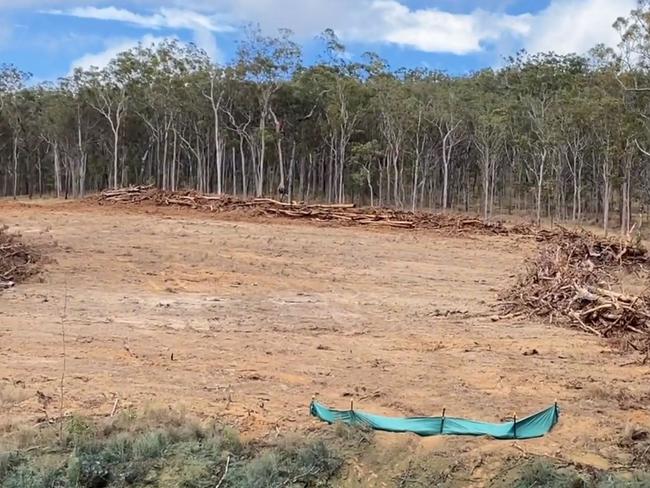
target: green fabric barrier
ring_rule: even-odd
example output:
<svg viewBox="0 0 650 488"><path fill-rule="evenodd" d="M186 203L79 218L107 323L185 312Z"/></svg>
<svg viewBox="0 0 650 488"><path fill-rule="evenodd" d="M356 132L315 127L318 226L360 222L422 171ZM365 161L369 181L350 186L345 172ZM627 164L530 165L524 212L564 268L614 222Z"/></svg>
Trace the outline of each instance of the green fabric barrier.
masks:
<svg viewBox="0 0 650 488"><path fill-rule="evenodd" d="M331 409L313 400L310 406L310 411L312 415L330 424L338 422L349 424L366 426L376 430L397 433L414 433L420 436L451 435L488 436L498 439L528 439L541 437L551 431L559 419L559 410L556 404L540 412L520 420L496 424L451 417L420 417L398 418L381 416L355 410L344 411Z"/></svg>

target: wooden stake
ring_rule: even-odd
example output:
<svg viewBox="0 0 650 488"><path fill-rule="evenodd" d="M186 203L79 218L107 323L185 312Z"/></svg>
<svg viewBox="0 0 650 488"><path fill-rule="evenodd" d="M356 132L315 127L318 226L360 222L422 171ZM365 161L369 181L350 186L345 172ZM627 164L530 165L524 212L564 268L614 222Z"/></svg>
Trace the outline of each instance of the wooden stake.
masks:
<svg viewBox="0 0 650 488"><path fill-rule="evenodd" d="M440 434L442 434L444 429L444 425L446 410L446 408L443 408L441 421L440 428Z"/></svg>
<svg viewBox="0 0 650 488"><path fill-rule="evenodd" d="M513 415L513 423L514 437L516 440L517 436L517 416L516 411Z"/></svg>
<svg viewBox="0 0 650 488"><path fill-rule="evenodd" d="M116 398L111 412L110 417L113 417L115 414L119 400L119 396L118 398Z"/></svg>

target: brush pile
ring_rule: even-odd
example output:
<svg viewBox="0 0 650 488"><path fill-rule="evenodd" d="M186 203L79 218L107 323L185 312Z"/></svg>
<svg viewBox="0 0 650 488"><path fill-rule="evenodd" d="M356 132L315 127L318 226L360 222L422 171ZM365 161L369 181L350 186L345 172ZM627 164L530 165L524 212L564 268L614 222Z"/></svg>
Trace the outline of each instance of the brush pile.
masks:
<svg viewBox="0 0 650 488"><path fill-rule="evenodd" d="M0 226L0 291L13 286L18 282L34 274L37 270L38 255L31 249L23 243L17 235L9 233L6 227Z"/></svg>
<svg viewBox="0 0 650 488"><path fill-rule="evenodd" d="M491 223L468 217L449 214L438 214L422 212L412 212L381 208L356 208L354 204L307 204L299 202L286 203L268 198L258 198L246 200L224 195L220 196L205 195L190 191L180 192L161 191L151 186L140 186L101 192L98 198L100 204L115 203L138 204L152 204L158 206L167 206L186 207L211 212L240 212L253 216L264 216L303 220L317 222L328 222L340 225L360 225L406 229L444 229L456 232L466 232L492 234L509 234L508 229L501 223Z"/></svg>
<svg viewBox="0 0 650 488"><path fill-rule="evenodd" d="M603 239L586 232L575 232L562 229L552 232L540 233L537 237L543 244L539 256L528 263L527 270L512 289L502 296L504 306L509 313L525 313L545 317L551 322L562 322L571 324L593 334L603 337L615 337L632 334L650 340L650 296L647 291L637 295L628 294L613 290L619 283L621 273L646 273L650 260L648 253L643 247L628 240Z"/></svg>

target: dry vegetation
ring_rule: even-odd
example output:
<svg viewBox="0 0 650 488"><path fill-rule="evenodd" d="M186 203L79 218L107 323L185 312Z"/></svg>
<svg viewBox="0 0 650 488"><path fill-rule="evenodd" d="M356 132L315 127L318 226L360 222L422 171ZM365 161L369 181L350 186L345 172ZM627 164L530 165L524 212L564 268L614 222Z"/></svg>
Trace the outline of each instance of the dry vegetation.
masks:
<svg viewBox="0 0 650 488"><path fill-rule="evenodd" d="M380 445L371 431L339 425L327 430L247 442L234 430L216 421L207 422L182 412L161 408L152 408L141 412L125 411L113 417L101 419L73 416L64 420L63 430L48 424L35 428L25 428L0 437L0 487L6 488L77 487L75 488L166 486L189 488L306 488L383 486L392 487L434 487L461 488L478 485L473 473L485 460L481 457L469 464L458 460L453 461L408 449L394 450ZM491 480L479 485L491 488L571 487L592 488L643 488L648 486L650 476L642 471L623 475L560 462L556 459L519 453L504 459ZM637 439L640 430L626 430L623 439Z"/></svg>
<svg viewBox="0 0 650 488"><path fill-rule="evenodd" d="M486 222L479 219L459 215L421 212L412 212L383 208L356 208L354 204L309 204L293 202L289 203L266 198L258 198L247 200L229 196L208 196L193 191L177 192L163 191L151 186L138 186L129 188L103 191L98 198L99 204L116 203L135 204L148 203L160 206L179 206L211 212L238 212L244 215L253 216L281 217L316 222L331 222L340 225L362 225L409 229L430 229L501 235L508 234L508 230L503 224Z"/></svg>
<svg viewBox="0 0 650 488"><path fill-rule="evenodd" d="M403 211L381 208L355 208L354 204L312 205L295 202L287 203L267 198L244 200L228 196L210 196L192 192L176 192L162 191L150 185L103 191L98 198L99 204L148 204L191 208L196 210L221 213L236 212L251 216L281 217L316 222L328 222L340 225L365 225L409 229L433 229L456 233L464 233L526 236L540 242L540 255L531 261L515 287L502 295L506 313L527 313L548 318L552 322L568 323L601 337L635 336L628 344L645 351L650 345L650 297L645 291L639 295L624 294L611 289L617 285L617 272L646 273L650 257L643 246L629 239L602 238L585 231L577 232L558 227L550 231L537 229L526 225L508 226L500 222L490 222L461 215Z"/></svg>
<svg viewBox="0 0 650 488"><path fill-rule="evenodd" d="M3 203L3 217L31 240L56 238L55 261L39 283L32 279L2 295L0 342L0 404L7 413L0 428L0 486L125 486L227 486L574 486L601 487L646 486L648 476L631 474L648 466L648 371L635 351L624 351L568 327L550 327L533 316L643 348L648 334L648 299L643 287L629 288L629 280L645 281L648 254L638 243L557 228L545 230L487 222L462 216L361 209L346 205L289 204L267 199L243 200L140 187L106 192L91 202ZM438 405L463 415L497 421L516 407L527 413L557 398L563 410L561 422L549 437L515 446L483 439L453 438L418 442L407 436L376 436L373 442L358 432L343 432L312 421L306 406L314 393L335 408L353 401L365 410L392 415L435 415ZM59 317L64 287L70 288L63 443L58 435L61 355ZM197 423L163 410L141 413L152 400L175 407L183 405L202 419ZM495 296L506 287L505 314L493 321ZM242 442L229 430L208 420L216 418L242 432ZM536 254L515 284L524 258ZM26 267L22 278L35 271L33 256ZM7 241L35 255L4 231Z"/></svg>
<svg viewBox="0 0 650 488"><path fill-rule="evenodd" d="M32 275L36 272L36 264L39 258L37 253L21 241L20 236L9 233L7 227L0 226L0 290L13 286L16 283Z"/></svg>
<svg viewBox="0 0 650 488"><path fill-rule="evenodd" d="M647 250L640 244L629 239L601 238L587 232L572 232L560 228L557 232L540 232L537 239L543 242L539 255L528 263L527 271L522 275L515 286L503 294L504 306L509 313L528 313L547 318L552 323L568 323L601 337L610 338L625 336L632 338L626 342L631 346L644 351L650 346L650 296L646 287L637 295L617 291L621 276L637 276L642 283L647 273L650 260Z"/></svg>

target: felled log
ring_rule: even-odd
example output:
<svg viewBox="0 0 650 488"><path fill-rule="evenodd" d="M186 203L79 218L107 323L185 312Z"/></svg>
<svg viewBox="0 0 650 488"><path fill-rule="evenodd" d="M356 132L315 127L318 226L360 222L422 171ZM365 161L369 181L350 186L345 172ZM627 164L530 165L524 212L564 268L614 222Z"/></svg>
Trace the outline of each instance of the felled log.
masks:
<svg viewBox="0 0 650 488"><path fill-rule="evenodd" d="M248 211L253 215L265 215L308 220L316 222L336 222L342 225L370 225L409 229L428 229L447 230L454 233L465 232L493 234L507 234L511 232L507 227L500 223L491 223L472 218L450 214L438 214L423 212L413 212L382 208L358 208L352 203L318 204L306 204L298 202L284 202L269 198L258 198L247 200L225 195L205 195L192 191L163 191L151 186L137 186L121 189L103 191L98 198L99 203L124 204L149 204L163 206L181 206L209 212L226 212L230 210L241 210ZM515 229L514 233L533 236L535 231L523 227L519 230Z"/></svg>

